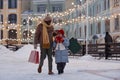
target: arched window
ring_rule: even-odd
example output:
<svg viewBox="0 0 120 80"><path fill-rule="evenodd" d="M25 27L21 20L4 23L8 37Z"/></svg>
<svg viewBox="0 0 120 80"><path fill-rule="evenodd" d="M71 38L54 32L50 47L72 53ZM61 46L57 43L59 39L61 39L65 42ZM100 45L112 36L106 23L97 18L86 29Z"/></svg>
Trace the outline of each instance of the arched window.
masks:
<svg viewBox="0 0 120 80"><path fill-rule="evenodd" d="M10 14L8 17L8 21L10 21L10 23L17 23L17 15L15 14Z"/></svg>
<svg viewBox="0 0 120 80"><path fill-rule="evenodd" d="M3 0L0 0L0 9L3 9Z"/></svg>
<svg viewBox="0 0 120 80"><path fill-rule="evenodd" d="M23 39L29 39L27 38L31 39L32 37L32 32L31 34L30 30L28 34L28 30L25 30L23 33ZM29 33L29 37L28 35Z"/></svg>
<svg viewBox="0 0 120 80"><path fill-rule="evenodd" d="M0 15L0 22L4 23L3 22L3 15Z"/></svg>
<svg viewBox="0 0 120 80"><path fill-rule="evenodd" d="M119 30L120 29L119 26L119 16L118 14L115 18L115 23L114 21L115 25L115 30Z"/></svg>
<svg viewBox="0 0 120 80"><path fill-rule="evenodd" d="M22 22L23 25L27 25L27 20L25 18Z"/></svg>
<svg viewBox="0 0 120 80"><path fill-rule="evenodd" d="M3 30L0 30L0 39L3 39Z"/></svg>
<svg viewBox="0 0 120 80"><path fill-rule="evenodd" d="M12 29L10 30L9 30L8 34L8 38L11 39L17 39L17 30Z"/></svg>
<svg viewBox="0 0 120 80"><path fill-rule="evenodd" d="M8 0L8 8L17 8L17 0Z"/></svg>

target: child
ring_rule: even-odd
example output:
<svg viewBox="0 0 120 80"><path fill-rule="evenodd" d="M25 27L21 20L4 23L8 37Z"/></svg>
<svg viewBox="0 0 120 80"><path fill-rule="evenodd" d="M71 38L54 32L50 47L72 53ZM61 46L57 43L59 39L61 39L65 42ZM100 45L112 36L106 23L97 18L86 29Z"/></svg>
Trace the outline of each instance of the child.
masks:
<svg viewBox="0 0 120 80"><path fill-rule="evenodd" d="M57 65L58 74L60 74L64 73L64 69L66 64L68 61L68 52L66 48L69 46L69 40L68 39L64 37L64 32L61 28L61 30L58 30L58 32L55 38L54 45L53 46L55 50L55 61Z"/></svg>

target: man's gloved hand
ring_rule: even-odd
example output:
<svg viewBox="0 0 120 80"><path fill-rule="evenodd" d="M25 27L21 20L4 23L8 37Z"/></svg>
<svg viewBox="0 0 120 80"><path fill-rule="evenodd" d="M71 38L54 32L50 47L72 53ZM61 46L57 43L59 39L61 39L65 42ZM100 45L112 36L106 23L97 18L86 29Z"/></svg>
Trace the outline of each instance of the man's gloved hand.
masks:
<svg viewBox="0 0 120 80"><path fill-rule="evenodd" d="M34 44L34 49L37 49L37 44Z"/></svg>

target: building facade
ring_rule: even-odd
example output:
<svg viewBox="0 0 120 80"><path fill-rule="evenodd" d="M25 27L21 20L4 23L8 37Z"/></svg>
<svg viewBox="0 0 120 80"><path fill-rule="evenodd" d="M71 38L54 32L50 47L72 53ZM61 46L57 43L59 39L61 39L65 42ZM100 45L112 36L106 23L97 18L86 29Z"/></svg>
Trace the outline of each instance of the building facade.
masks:
<svg viewBox="0 0 120 80"><path fill-rule="evenodd" d="M87 40L93 40L93 36L96 35L98 36L98 39L100 35L105 35L105 32L109 32L112 35L114 42L118 42L116 41L120 34L120 0L93 0L89 1L89 0L76 0L73 5L74 5L73 11L69 13L68 17L69 17L70 20L71 18L71 22L69 21L70 22L66 25L64 25L66 32L68 37L70 38L72 37L79 38L85 40L87 36ZM87 1L88 1L88 5L87 2ZM78 2L79 1L81 2Z"/></svg>
<svg viewBox="0 0 120 80"><path fill-rule="evenodd" d="M17 44L15 43L20 44L21 42L21 16L22 10L23 12L25 8L26 10L24 3L24 1L28 2L27 1L29 0L4 0L0 0L0 40L1 40L0 42L3 44Z"/></svg>
<svg viewBox="0 0 120 80"><path fill-rule="evenodd" d="M30 11L27 11L29 10L23 12L22 15L22 24L21 28L22 38L22 43L33 43L33 41L35 29L37 26L45 16L46 14L50 14L55 13L63 12L65 8L65 3L64 5L65 1L63 0L31 0L31 2ZM52 19L55 21L53 22L56 22L56 18ZM52 18L54 16L53 14ZM57 19L58 21L58 18Z"/></svg>
<svg viewBox="0 0 120 80"><path fill-rule="evenodd" d="M43 14L41 13L52 12L62 12L64 9L65 4L64 6L64 4L65 0L32 0L31 3L32 3L31 8L33 11L34 12L41 14L39 13Z"/></svg>
<svg viewBox="0 0 120 80"><path fill-rule="evenodd" d="M6 41L14 42L19 44L20 43L26 43L33 42L33 39L36 26L41 22L41 18L42 20L48 12L53 18L55 29L58 29L63 28L65 31L67 37L70 38L74 37L75 38L80 39L84 41L87 39L87 40L91 41L94 39L93 36L97 35L98 39L100 35L105 35L105 32L109 32L111 34L114 41L115 42L116 42L120 41L119 34L120 36L120 0L0 0L0 37L1 43L5 44L7 43Z"/></svg>

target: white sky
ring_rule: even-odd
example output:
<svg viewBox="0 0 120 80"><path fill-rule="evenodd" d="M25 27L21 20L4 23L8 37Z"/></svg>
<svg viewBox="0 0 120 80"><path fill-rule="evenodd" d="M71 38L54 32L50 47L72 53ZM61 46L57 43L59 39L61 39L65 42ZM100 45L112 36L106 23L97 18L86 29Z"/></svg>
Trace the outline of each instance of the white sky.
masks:
<svg viewBox="0 0 120 80"><path fill-rule="evenodd" d="M120 80L120 61L107 60L101 59L103 60L97 60L94 58L90 56L78 57L69 57L69 64L68 62L65 68L65 73L61 75L58 75L57 73L55 61L53 61L53 72L56 74L52 75L48 75L47 58L43 66L43 70L41 74L37 73L37 70L38 64L35 64L28 62L28 60L31 50L33 50L33 45L26 45L19 50L15 52L10 51L4 47L2 46L0 46L0 80ZM39 48L38 49L39 51Z"/></svg>

